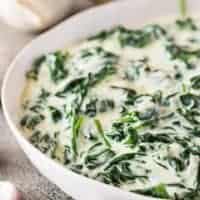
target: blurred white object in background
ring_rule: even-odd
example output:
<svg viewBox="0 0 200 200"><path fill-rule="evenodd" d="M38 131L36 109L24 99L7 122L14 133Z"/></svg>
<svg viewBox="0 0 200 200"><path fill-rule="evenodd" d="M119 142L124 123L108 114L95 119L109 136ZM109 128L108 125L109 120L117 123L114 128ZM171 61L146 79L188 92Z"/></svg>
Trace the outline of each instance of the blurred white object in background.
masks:
<svg viewBox="0 0 200 200"><path fill-rule="evenodd" d="M0 199L3 200L20 200L21 198L19 193L16 188L12 183L8 182L0 182Z"/></svg>
<svg viewBox="0 0 200 200"><path fill-rule="evenodd" d="M90 0L57 0L59 1L53 0L3 0L0 5L0 17L2 17L6 23L13 26L17 28L19 28L25 31L39 31L43 30L56 23L62 19L66 16L72 13L72 12L75 7L82 6L86 7L90 5Z"/></svg>

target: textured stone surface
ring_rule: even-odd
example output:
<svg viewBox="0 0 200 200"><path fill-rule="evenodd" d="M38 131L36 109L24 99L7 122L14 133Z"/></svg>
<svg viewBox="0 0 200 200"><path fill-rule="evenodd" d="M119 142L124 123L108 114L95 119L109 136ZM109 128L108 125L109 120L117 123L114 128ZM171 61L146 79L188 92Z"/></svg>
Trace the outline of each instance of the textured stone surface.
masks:
<svg viewBox="0 0 200 200"><path fill-rule="evenodd" d="M7 125L3 116L2 111L0 111L0 179L8 180L14 182L23 195L24 200L68 200L69 198L54 185L49 182L48 180L38 173L38 172L27 159L26 157L19 147L11 133ZM29 35L21 33L8 27L1 22L0 23L0 82L2 83L3 76L10 63L20 49L22 49L25 44L35 37L34 35Z"/></svg>

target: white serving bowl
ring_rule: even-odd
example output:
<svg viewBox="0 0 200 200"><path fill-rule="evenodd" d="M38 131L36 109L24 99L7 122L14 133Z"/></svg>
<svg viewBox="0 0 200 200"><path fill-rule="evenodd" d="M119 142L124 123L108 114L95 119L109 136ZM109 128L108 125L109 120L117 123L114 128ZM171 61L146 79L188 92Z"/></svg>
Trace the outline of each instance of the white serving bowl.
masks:
<svg viewBox="0 0 200 200"><path fill-rule="evenodd" d="M3 83L2 94L2 99L3 109L8 123L19 144L33 164L37 167L39 171L51 181L61 188L62 190L78 200L84 199L89 200L152 200L155 198L143 197L143 196L127 192L122 190L87 178L70 171L41 153L26 140L19 126L19 118L18 114L20 109L20 97L25 84L25 73L31 66L33 60L42 54L66 47L69 44L78 40L83 39L103 29L108 29L116 25L122 24L131 27L137 27L161 17L166 16L177 16L179 12L177 0L123 0L118 2L112 3L88 10L69 19L60 25L48 32L42 35L28 45L16 58L9 68ZM192 13L200 9L200 1L194 0L189 0L189 11Z"/></svg>

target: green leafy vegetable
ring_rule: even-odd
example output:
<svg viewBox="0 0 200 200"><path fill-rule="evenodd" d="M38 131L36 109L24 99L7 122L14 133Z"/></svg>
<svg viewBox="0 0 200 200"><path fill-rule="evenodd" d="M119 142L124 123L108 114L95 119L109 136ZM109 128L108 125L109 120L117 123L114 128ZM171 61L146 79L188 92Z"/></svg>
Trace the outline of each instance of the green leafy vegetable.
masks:
<svg viewBox="0 0 200 200"><path fill-rule="evenodd" d="M63 89L55 94L58 97L64 98L69 93L73 93L77 95L76 109L75 107L75 109L78 114L80 111L81 106L85 97L87 96L88 92L89 89L93 87L97 84L102 81L107 77L112 75L116 73L116 69L113 67L109 65L108 65L95 74L93 74L89 73L87 77L82 77L75 79L74 79L65 86L64 89Z"/></svg>
<svg viewBox="0 0 200 200"><path fill-rule="evenodd" d="M179 0L179 2L180 12L183 17L185 17L187 12L187 0Z"/></svg>
<svg viewBox="0 0 200 200"><path fill-rule="evenodd" d="M109 161L105 169L106 170L114 166L115 165L116 165L123 161L127 161L128 159L128 161L133 159L137 156L135 155L139 155L136 153L132 153L132 152L130 153L126 153L119 155L115 156L114 158Z"/></svg>
<svg viewBox="0 0 200 200"><path fill-rule="evenodd" d="M176 25L182 30L188 29L191 30L196 31L198 28L194 22L192 18L185 18L187 19L182 19L176 20Z"/></svg>
<svg viewBox="0 0 200 200"><path fill-rule="evenodd" d="M111 86L112 89L116 89L123 90L127 95L127 97L124 103L128 106L129 105L134 105L135 102L138 97L137 93L134 89L130 88L121 87L117 86Z"/></svg>
<svg viewBox="0 0 200 200"><path fill-rule="evenodd" d="M35 115L30 116L32 115L25 115L22 119L20 123L22 127L24 127L28 129L32 130L46 118L44 116L40 114L37 114Z"/></svg>
<svg viewBox="0 0 200 200"><path fill-rule="evenodd" d="M50 72L51 79L52 79L54 83L56 83L61 80L62 80L66 77L68 73L67 69L65 69L65 63L68 56L69 55L64 54L61 52L55 52L55 53L47 55L46 58L46 62L49 68Z"/></svg>
<svg viewBox="0 0 200 200"><path fill-rule="evenodd" d="M138 190L134 191L134 192L145 195L154 197L163 199L167 199L171 197L169 195L168 193L165 185L164 184L160 184L156 186L148 189L142 190Z"/></svg>
<svg viewBox="0 0 200 200"><path fill-rule="evenodd" d="M166 31L161 26L157 25L148 25L150 26L146 26L144 29L140 30L132 30L125 28L121 26L117 27L110 31L104 31L88 39L91 40L101 40L103 41L107 39L107 38L116 34L118 34L118 38L119 42L122 47L130 46L138 48L142 48L150 44L155 40L166 34Z"/></svg>
<svg viewBox="0 0 200 200"><path fill-rule="evenodd" d="M102 55L110 58L111 57L115 57L115 59L116 59L114 63L109 61L103 64L105 65L96 73L90 73L86 76L85 77L81 77L71 80L64 88L64 89L56 93L56 96L61 97L65 97L66 93L70 92L75 93L80 93L83 98L87 93L89 88L93 87L94 86L105 79L107 77L112 75L116 73L116 68L112 65L117 62L117 57L112 54L108 53L110 52L105 52L105 51L101 49L96 51L103 51Z"/></svg>
<svg viewBox="0 0 200 200"><path fill-rule="evenodd" d="M155 40L166 34L166 31L160 26L156 25L146 26L143 30L129 30L122 27L119 28L119 32L120 32L119 36L119 40L122 47L129 46L135 47L137 48L141 48L145 47L150 44Z"/></svg>
<svg viewBox="0 0 200 200"><path fill-rule="evenodd" d="M191 108L197 108L199 104L200 98L197 96L193 94L189 93L183 95L181 95L180 98L181 103L186 107Z"/></svg>
<svg viewBox="0 0 200 200"><path fill-rule="evenodd" d="M200 89L200 75L198 75L193 77L192 76L191 80L190 80L192 85L191 86L192 88L196 90L199 89Z"/></svg>
<svg viewBox="0 0 200 200"><path fill-rule="evenodd" d="M46 56L42 56L38 58L34 61L33 66L31 70L27 72L26 77L29 79L35 80L35 82L38 78L39 71L42 64L45 62Z"/></svg>
<svg viewBox="0 0 200 200"><path fill-rule="evenodd" d="M36 146L40 151L44 153L48 153L50 154L53 159L54 157L54 153L56 148L56 144L57 144L54 138L51 137L47 134L42 135L40 131L36 131L31 137L30 140L34 146Z"/></svg>
<svg viewBox="0 0 200 200"><path fill-rule="evenodd" d="M50 111L53 122L56 123L62 119L62 115L61 111L56 108L52 106L49 106L49 111Z"/></svg>
<svg viewBox="0 0 200 200"><path fill-rule="evenodd" d="M108 110L113 110L115 106L115 104L113 100L109 99L98 100L97 98L93 98L91 99L90 99L88 103L86 103L84 110L83 109L84 114L88 115L90 117L94 117L99 113L104 113L110 111Z"/></svg>
<svg viewBox="0 0 200 200"><path fill-rule="evenodd" d="M147 143L158 143L156 142L165 143L169 143L169 144L173 142L173 139L167 134L162 133L164 134L158 134L154 135L150 133L145 133L145 134L141 136L141 141Z"/></svg>
<svg viewBox="0 0 200 200"><path fill-rule="evenodd" d="M86 158L85 156L85 162L86 166L90 169L94 169L105 164L108 160L112 158L115 154L111 149L103 147L101 143L96 143L96 144L89 148Z"/></svg>
<svg viewBox="0 0 200 200"><path fill-rule="evenodd" d="M184 170L186 167L186 163L182 160L178 158L174 157L171 158L170 156L168 159L169 164L177 171L179 172Z"/></svg>
<svg viewBox="0 0 200 200"><path fill-rule="evenodd" d="M188 48L177 45L174 43L169 43L166 47L167 52L170 54L172 60L176 60L176 59L181 61L186 64L187 68L190 69L194 68L194 67L191 63L191 59L199 59L200 57L200 49L193 50L189 50Z"/></svg>
<svg viewBox="0 0 200 200"><path fill-rule="evenodd" d="M40 103L45 102L50 95L50 91L49 93L46 89L42 88L41 91L41 92L38 98L39 98L39 102L37 103Z"/></svg>
<svg viewBox="0 0 200 200"><path fill-rule="evenodd" d="M147 176L143 175L138 175L134 173L130 166L130 163L126 161L125 162L121 162L119 165L115 166L115 165L101 173L99 175L104 182L108 184L113 184L117 186L120 186L121 183L128 182L133 182L137 179L142 180L147 180L148 178Z"/></svg>
<svg viewBox="0 0 200 200"><path fill-rule="evenodd" d="M120 26L108 31L104 31L92 37L86 43L78 45L68 53L59 51L43 56L36 60L32 69L27 75L28 83L23 99L23 116L21 120L21 127L28 135L30 140L39 150L63 164L68 168L75 172L127 190L133 192L161 199L186 200L200 200L200 166L196 165L200 157L200 147L199 143L200 133L200 78L198 66L200 59L200 50L198 46L199 41L197 35L200 31L195 20L185 17L176 20L175 24L163 27L156 24L146 26L140 29L129 29ZM177 182L166 183L165 178L160 176L160 170L168 175ZM185 178L191 170L192 166L192 176L190 181ZM154 49L161 57L154 61ZM41 78L46 74L49 79ZM65 135L65 140L59 141ZM154 183L160 179L160 184ZM48 124L53 124L53 129ZM185 0L183 6L185 11Z"/></svg>
<svg viewBox="0 0 200 200"><path fill-rule="evenodd" d="M104 130L103 132L103 128L100 121L97 119L95 119L94 122L97 130L100 136L105 144L108 148L111 148L111 145L109 141L105 135Z"/></svg>
<svg viewBox="0 0 200 200"><path fill-rule="evenodd" d="M136 130L137 129L135 129L131 127L130 126L127 130L127 137L124 142L124 144L126 144L130 146L132 148L134 148L138 142L139 139L138 134Z"/></svg>
<svg viewBox="0 0 200 200"><path fill-rule="evenodd" d="M73 117L72 126L72 148L74 157L75 159L78 154L77 143L77 142L81 126L82 126L83 122L83 118L82 116L78 116L74 115Z"/></svg>

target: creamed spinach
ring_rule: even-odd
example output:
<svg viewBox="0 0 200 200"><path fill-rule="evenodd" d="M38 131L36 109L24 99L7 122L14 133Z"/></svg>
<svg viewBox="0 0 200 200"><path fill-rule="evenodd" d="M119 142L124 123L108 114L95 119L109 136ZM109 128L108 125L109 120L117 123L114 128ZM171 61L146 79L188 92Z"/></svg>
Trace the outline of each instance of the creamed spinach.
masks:
<svg viewBox="0 0 200 200"><path fill-rule="evenodd" d="M68 49L43 55L34 62L31 70L27 72L27 83L22 98L21 126L29 139L38 149L75 172L83 175L121 188L127 191L162 199L183 200L196 200L200 198L200 31L198 21L190 18L176 20L173 24L162 25L156 24L148 25L140 29L131 29L121 26L116 27L108 31L103 31Z"/></svg>

